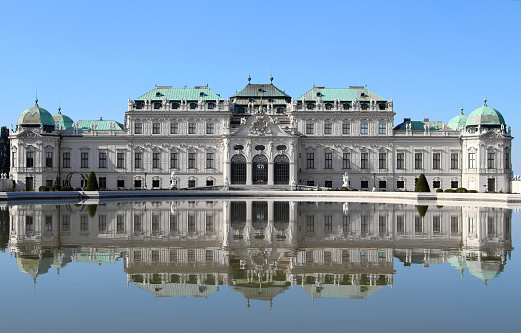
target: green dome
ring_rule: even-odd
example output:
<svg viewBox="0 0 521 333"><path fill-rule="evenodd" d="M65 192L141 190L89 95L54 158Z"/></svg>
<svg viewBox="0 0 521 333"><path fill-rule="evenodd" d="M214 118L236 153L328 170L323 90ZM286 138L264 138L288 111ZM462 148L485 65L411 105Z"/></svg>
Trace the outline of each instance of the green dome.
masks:
<svg viewBox="0 0 521 333"><path fill-rule="evenodd" d="M52 116L57 127L61 129L65 129L68 130L72 129L73 121L71 118L61 113L61 108L59 108L58 114Z"/></svg>
<svg viewBox="0 0 521 333"><path fill-rule="evenodd" d="M38 106L36 99L36 105L22 112L18 120L17 125L22 126L37 127L41 125L55 127L55 122L51 114L46 110Z"/></svg>
<svg viewBox="0 0 521 333"><path fill-rule="evenodd" d="M463 114L463 107L461 110L461 114L451 119L448 123L448 127L453 130L457 131L458 130L463 126L465 126L468 118L467 116Z"/></svg>
<svg viewBox="0 0 521 333"><path fill-rule="evenodd" d="M496 126L505 125L504 119L502 115L498 110L488 107L486 103L486 98L484 101L484 106L481 107L473 111L468 117L466 123L467 126L476 126L480 125L491 126Z"/></svg>

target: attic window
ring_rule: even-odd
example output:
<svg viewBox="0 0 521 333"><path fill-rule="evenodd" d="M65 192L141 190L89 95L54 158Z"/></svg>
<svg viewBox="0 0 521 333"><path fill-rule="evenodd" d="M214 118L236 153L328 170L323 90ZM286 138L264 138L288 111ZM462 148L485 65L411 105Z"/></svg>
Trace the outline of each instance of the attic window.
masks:
<svg viewBox="0 0 521 333"><path fill-rule="evenodd" d="M326 110L331 110L332 109L332 105L330 104L326 104Z"/></svg>
<svg viewBox="0 0 521 333"><path fill-rule="evenodd" d="M161 93L160 92L156 92L156 97L162 96L161 95Z"/></svg>
<svg viewBox="0 0 521 333"><path fill-rule="evenodd" d="M261 151L265 150L265 146L263 145L257 145L256 147L255 145L255 150L260 151Z"/></svg>
<svg viewBox="0 0 521 333"><path fill-rule="evenodd" d="M235 145L234 148L234 150L243 150L244 148L244 146L242 145Z"/></svg>
<svg viewBox="0 0 521 333"><path fill-rule="evenodd" d="M200 97L204 97L205 95L205 93L204 92L200 92Z"/></svg>
<svg viewBox="0 0 521 333"><path fill-rule="evenodd" d="M321 92L317 92L316 96L321 97L322 96Z"/></svg>
<svg viewBox="0 0 521 333"><path fill-rule="evenodd" d="M179 108L179 104L177 103L172 103L172 109L178 109Z"/></svg>
<svg viewBox="0 0 521 333"><path fill-rule="evenodd" d="M363 91L360 95L362 97L366 97L366 95Z"/></svg>
<svg viewBox="0 0 521 333"><path fill-rule="evenodd" d="M348 103L347 103L343 104L344 111L345 110L349 110L350 108L350 104Z"/></svg>
<svg viewBox="0 0 521 333"><path fill-rule="evenodd" d="M262 88L258 88L258 92L263 92L263 89Z"/></svg>

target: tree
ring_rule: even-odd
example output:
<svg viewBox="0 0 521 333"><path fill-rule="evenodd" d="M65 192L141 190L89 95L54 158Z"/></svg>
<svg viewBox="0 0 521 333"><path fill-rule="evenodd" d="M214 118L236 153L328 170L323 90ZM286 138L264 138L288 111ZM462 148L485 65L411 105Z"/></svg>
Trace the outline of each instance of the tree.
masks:
<svg viewBox="0 0 521 333"><path fill-rule="evenodd" d="M87 182L86 191L96 191L99 189L97 179L95 174L94 171L91 171L88 178Z"/></svg>
<svg viewBox="0 0 521 333"><path fill-rule="evenodd" d="M10 167L10 151L9 132L7 127L2 125L1 129L0 140L0 173L9 173Z"/></svg>
<svg viewBox="0 0 521 333"><path fill-rule="evenodd" d="M419 177L416 183L415 190L415 192L430 192L430 188L428 183L424 174L422 173Z"/></svg>

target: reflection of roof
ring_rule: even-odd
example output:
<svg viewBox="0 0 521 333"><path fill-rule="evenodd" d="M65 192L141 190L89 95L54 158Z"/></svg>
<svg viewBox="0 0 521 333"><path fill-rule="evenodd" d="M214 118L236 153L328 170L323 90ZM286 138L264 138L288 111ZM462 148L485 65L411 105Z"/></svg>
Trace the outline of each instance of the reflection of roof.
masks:
<svg viewBox="0 0 521 333"><path fill-rule="evenodd" d="M303 98L307 101L312 100L316 100L320 98L324 101L333 101L340 98L340 101L352 101L356 99L363 101L368 101L372 100L381 101L385 101L387 100L364 87L348 88L333 88L317 87L313 87L312 89L302 95L298 100L301 101Z"/></svg>
<svg viewBox="0 0 521 333"><path fill-rule="evenodd" d="M135 101L140 101L148 99L160 101L164 99L171 101L179 101L183 99L187 99L189 101L196 101L202 98L204 100L221 100L221 97L206 87L202 88L161 88L161 87L152 90L145 94L135 99Z"/></svg>
<svg viewBox="0 0 521 333"><path fill-rule="evenodd" d="M319 287L314 284L307 284L300 287L309 294L312 298L320 298L341 297L353 299L362 299L368 296L383 287L381 286L371 286L349 285L342 285L338 286L327 284L322 285Z"/></svg>
<svg viewBox="0 0 521 333"><path fill-rule="evenodd" d="M290 282L282 281L278 282L276 281L274 282L268 282L264 283L260 286L258 282L250 283L238 283L233 286L232 289L237 292L241 293L244 297L248 299L252 299L270 301L276 296L284 292L290 286Z"/></svg>
<svg viewBox="0 0 521 333"><path fill-rule="evenodd" d="M117 261L119 254L116 255L112 253L99 252L96 252L92 253L79 253L74 256L74 262L93 263L114 263Z"/></svg>
<svg viewBox="0 0 521 333"><path fill-rule="evenodd" d="M41 259L37 256L22 256L16 259L18 267L21 271L30 275L34 278L40 275L47 273L51 267L53 263L53 258L41 258Z"/></svg>
<svg viewBox="0 0 521 333"><path fill-rule="evenodd" d="M454 256L448 259L448 261L452 266L462 271L467 268L472 275L478 278L486 281L494 278L498 276L504 269L504 265L499 258L490 258L479 261L480 260L465 260L459 256Z"/></svg>
<svg viewBox="0 0 521 333"><path fill-rule="evenodd" d="M145 283L135 283L138 287L149 292L153 293L157 297L165 297L180 296L184 297L188 296L199 297L207 297L212 293L219 290L218 286L212 285L183 284L179 283L153 284Z"/></svg>

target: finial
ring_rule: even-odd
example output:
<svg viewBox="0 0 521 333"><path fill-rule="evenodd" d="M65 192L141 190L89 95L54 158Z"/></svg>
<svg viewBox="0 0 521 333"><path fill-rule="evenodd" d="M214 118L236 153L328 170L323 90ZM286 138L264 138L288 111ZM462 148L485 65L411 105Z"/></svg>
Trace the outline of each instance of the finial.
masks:
<svg viewBox="0 0 521 333"><path fill-rule="evenodd" d="M35 102L35 106L38 106L38 99L36 96Z"/></svg>
<svg viewBox="0 0 521 333"><path fill-rule="evenodd" d="M247 81L248 79L248 84L250 84L251 78L251 77L249 74Z"/></svg>
<svg viewBox="0 0 521 333"><path fill-rule="evenodd" d="M484 98L484 106L487 106L487 98Z"/></svg>
<svg viewBox="0 0 521 333"><path fill-rule="evenodd" d="M59 106L58 110L58 114L62 115L61 114L61 106Z"/></svg>
<svg viewBox="0 0 521 333"><path fill-rule="evenodd" d="M462 106L460 110L461 110L461 115L464 115L463 111L464 109Z"/></svg>
<svg viewBox="0 0 521 333"><path fill-rule="evenodd" d="M270 76L270 81L272 85L273 80L273 76Z"/></svg>

